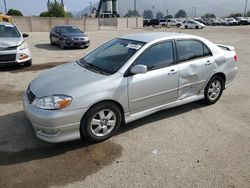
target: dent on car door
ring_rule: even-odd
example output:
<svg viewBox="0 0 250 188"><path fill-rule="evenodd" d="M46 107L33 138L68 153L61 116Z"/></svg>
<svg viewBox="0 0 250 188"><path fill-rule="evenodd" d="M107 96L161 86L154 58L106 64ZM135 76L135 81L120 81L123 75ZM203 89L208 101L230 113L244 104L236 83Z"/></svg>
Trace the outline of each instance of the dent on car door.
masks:
<svg viewBox="0 0 250 188"><path fill-rule="evenodd" d="M143 74L139 74L128 77L128 89L129 99L130 113L134 113L153 108L176 100L178 91L178 65L175 64L173 45L173 41L167 41L153 46L148 49L135 61L131 67L138 65L146 65L148 68L148 72Z"/></svg>
<svg viewBox="0 0 250 188"><path fill-rule="evenodd" d="M209 48L200 41L196 40L177 40L176 42L179 59L180 63L179 64L179 86L178 99L183 99L194 95L198 95L204 88L206 84L212 73L212 71L215 65L215 61Z"/></svg>

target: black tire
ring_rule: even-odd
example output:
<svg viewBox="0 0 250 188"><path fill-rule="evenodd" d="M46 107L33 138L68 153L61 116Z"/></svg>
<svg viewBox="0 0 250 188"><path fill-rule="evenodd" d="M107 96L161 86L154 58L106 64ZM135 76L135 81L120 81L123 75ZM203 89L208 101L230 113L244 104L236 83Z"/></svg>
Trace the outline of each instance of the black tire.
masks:
<svg viewBox="0 0 250 188"><path fill-rule="evenodd" d="M179 24L177 24L178 29L180 27L182 26Z"/></svg>
<svg viewBox="0 0 250 188"><path fill-rule="evenodd" d="M122 122L122 115L120 110L118 106L115 104L111 102L102 102L100 103L99 103L90 108L83 117L81 121L80 130L81 137L86 140L92 142L101 142L106 140L113 136L118 130ZM103 136L98 136L93 133L91 129L91 122L98 113L99 112L103 110L111 110L114 114L116 118L116 122L114 127L107 135ZM100 126L100 123L99 125L96 126Z"/></svg>
<svg viewBox="0 0 250 188"><path fill-rule="evenodd" d="M65 49L65 47L63 43L64 42L60 40L59 42L59 46L61 49Z"/></svg>
<svg viewBox="0 0 250 188"><path fill-rule="evenodd" d="M188 29L188 26L186 24L185 29Z"/></svg>
<svg viewBox="0 0 250 188"><path fill-rule="evenodd" d="M196 25L196 29L199 29L198 25L197 27Z"/></svg>
<svg viewBox="0 0 250 188"><path fill-rule="evenodd" d="M225 85L224 81L221 77L216 75L217 76L212 77L208 83L205 89L204 97L205 97L203 101L205 104L210 105L215 104L220 98L223 92ZM217 95L214 99L210 99L212 98L209 96L209 89L211 89L213 83L216 83L214 82L219 82L220 84L220 91L217 93L219 93L218 96Z"/></svg>
<svg viewBox="0 0 250 188"><path fill-rule="evenodd" d="M50 44L53 45L55 44L50 36Z"/></svg>

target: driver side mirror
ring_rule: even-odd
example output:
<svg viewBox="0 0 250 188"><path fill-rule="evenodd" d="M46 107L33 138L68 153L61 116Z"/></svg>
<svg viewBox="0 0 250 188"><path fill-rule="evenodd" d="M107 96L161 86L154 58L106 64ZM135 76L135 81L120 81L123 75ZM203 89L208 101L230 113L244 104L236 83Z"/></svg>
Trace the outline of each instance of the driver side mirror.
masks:
<svg viewBox="0 0 250 188"><path fill-rule="evenodd" d="M29 34L25 33L22 34L23 38L25 38L29 36Z"/></svg>
<svg viewBox="0 0 250 188"><path fill-rule="evenodd" d="M147 73L148 69L147 66L143 65L135 65L134 68L133 66L130 72L130 73L135 75L138 74L142 74Z"/></svg>

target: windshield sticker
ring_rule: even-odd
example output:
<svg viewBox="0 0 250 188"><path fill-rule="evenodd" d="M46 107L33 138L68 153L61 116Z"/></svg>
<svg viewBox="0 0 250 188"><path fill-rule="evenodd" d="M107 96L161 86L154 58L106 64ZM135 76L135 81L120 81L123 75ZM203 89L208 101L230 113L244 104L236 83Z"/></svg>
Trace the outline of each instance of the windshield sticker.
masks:
<svg viewBox="0 0 250 188"><path fill-rule="evenodd" d="M130 44L132 43L129 44L125 47L132 49L138 50L143 46L136 44Z"/></svg>

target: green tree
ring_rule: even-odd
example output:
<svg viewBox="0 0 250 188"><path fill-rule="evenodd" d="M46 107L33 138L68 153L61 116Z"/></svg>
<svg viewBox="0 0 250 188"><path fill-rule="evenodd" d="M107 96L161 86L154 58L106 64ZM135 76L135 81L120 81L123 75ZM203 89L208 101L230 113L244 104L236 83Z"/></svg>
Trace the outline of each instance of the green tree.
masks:
<svg viewBox="0 0 250 188"><path fill-rule="evenodd" d="M129 10L125 15L125 17L133 17L138 16L139 18L140 15L138 11L133 10Z"/></svg>
<svg viewBox="0 0 250 188"><path fill-rule="evenodd" d="M143 15L143 18L148 19L153 19L154 17L152 10L148 9L149 10L144 10L142 17Z"/></svg>
<svg viewBox="0 0 250 188"><path fill-rule="evenodd" d="M164 14L161 12L157 12L156 17L157 19L161 19L164 18Z"/></svg>
<svg viewBox="0 0 250 188"><path fill-rule="evenodd" d="M246 15L246 17L250 17L250 11L248 11Z"/></svg>
<svg viewBox="0 0 250 188"><path fill-rule="evenodd" d="M40 15L40 17L70 17L73 15L70 13L65 11L63 6L59 3L55 1L55 2L50 4L49 9L48 11L44 12L43 11Z"/></svg>
<svg viewBox="0 0 250 188"><path fill-rule="evenodd" d="M240 17L244 16L240 13L233 13L228 16L229 17L233 17L231 18L236 17Z"/></svg>
<svg viewBox="0 0 250 188"><path fill-rule="evenodd" d="M175 18L186 18L187 16L186 12L185 11L181 9L182 10L180 10L175 14Z"/></svg>
<svg viewBox="0 0 250 188"><path fill-rule="evenodd" d="M202 18L216 18L216 16L215 15L210 13L206 13L203 17L202 15Z"/></svg>
<svg viewBox="0 0 250 188"><path fill-rule="evenodd" d="M166 15L165 18L168 19L172 19L174 17L171 15Z"/></svg>
<svg viewBox="0 0 250 188"><path fill-rule="evenodd" d="M23 16L22 12L18 10L14 9L9 9L7 13L7 15L14 16Z"/></svg>

